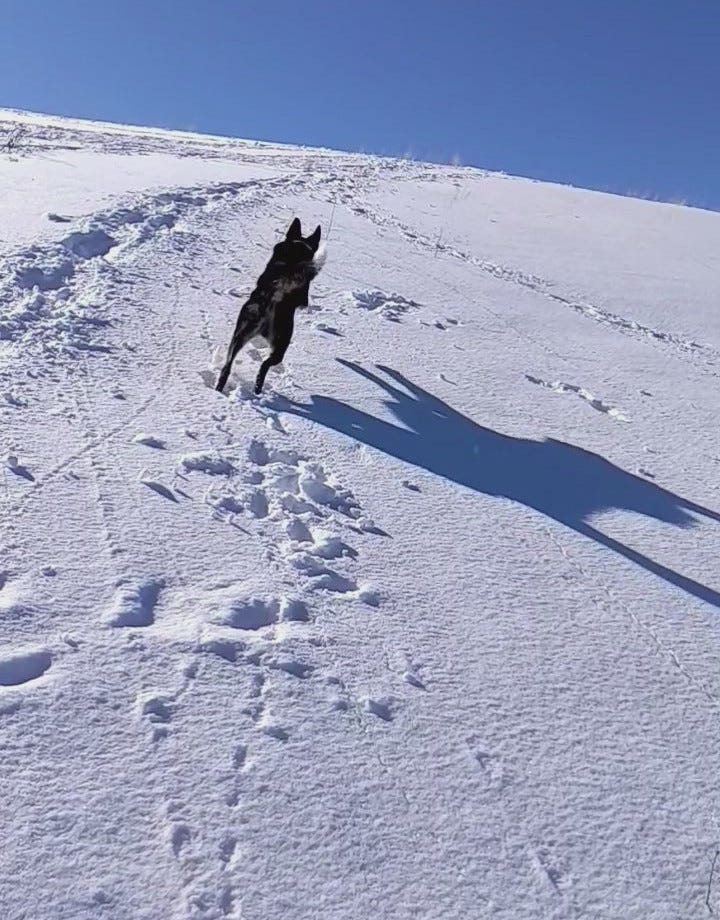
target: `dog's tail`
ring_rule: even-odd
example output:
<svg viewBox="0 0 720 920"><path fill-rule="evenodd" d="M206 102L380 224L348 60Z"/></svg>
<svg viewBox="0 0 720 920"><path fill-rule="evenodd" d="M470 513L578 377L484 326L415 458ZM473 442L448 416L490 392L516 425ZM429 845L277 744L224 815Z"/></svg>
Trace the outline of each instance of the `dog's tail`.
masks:
<svg viewBox="0 0 720 920"><path fill-rule="evenodd" d="M313 278L320 272L324 265L327 257L327 247L324 245L318 248L310 264L310 269L312 273L311 277Z"/></svg>
<svg viewBox="0 0 720 920"><path fill-rule="evenodd" d="M316 252L310 261L301 264L299 271L296 275L298 282L302 284L311 282L318 274L321 270L326 260L326 247L321 247Z"/></svg>

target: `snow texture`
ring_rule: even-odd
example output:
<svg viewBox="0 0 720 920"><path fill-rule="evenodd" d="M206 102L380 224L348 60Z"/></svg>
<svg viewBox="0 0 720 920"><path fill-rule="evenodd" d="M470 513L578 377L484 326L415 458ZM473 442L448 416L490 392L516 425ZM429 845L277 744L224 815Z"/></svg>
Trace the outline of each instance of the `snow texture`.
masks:
<svg viewBox="0 0 720 920"><path fill-rule="evenodd" d="M0 335L0 827L0 913L5 920L451 920L672 920L720 915L720 581L718 215L453 167L5 112L0 115L0 133L23 129L11 153L1 154ZM261 398L251 391L265 345L251 342L239 355L225 396L213 389L240 306L294 215L311 229L321 222L329 253L282 367L271 370Z"/></svg>

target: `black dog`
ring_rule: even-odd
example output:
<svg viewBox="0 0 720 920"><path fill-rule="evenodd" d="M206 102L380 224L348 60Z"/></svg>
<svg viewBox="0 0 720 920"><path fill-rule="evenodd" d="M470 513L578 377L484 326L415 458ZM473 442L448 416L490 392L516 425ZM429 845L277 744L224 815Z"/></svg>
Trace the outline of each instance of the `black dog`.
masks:
<svg viewBox="0 0 720 920"><path fill-rule="evenodd" d="M317 274L322 266L322 259L317 257L321 234L320 225L308 238L303 238L299 219L295 217L288 231L285 240L275 245L272 256L248 300L241 309L223 368L215 388L222 393L233 363L239 350L253 337L260 335L271 345L271 354L261 365L255 384L255 394L261 393L269 368L281 363L292 338L295 309L308 304L310 282Z"/></svg>

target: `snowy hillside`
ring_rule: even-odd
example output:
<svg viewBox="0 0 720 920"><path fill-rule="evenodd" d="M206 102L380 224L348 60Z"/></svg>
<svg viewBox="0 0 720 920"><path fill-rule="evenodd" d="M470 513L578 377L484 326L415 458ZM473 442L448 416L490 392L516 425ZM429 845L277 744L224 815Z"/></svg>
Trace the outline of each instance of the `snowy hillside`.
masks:
<svg viewBox="0 0 720 920"><path fill-rule="evenodd" d="M0 117L0 504L0 916L5 920L451 920L636 920L720 915L720 443L717 420L720 385L720 215L462 169L4 112ZM250 395L262 350L252 344L239 355L225 397L213 389L239 308L295 214L309 230L321 222L329 254L282 368L271 370L263 397Z"/></svg>

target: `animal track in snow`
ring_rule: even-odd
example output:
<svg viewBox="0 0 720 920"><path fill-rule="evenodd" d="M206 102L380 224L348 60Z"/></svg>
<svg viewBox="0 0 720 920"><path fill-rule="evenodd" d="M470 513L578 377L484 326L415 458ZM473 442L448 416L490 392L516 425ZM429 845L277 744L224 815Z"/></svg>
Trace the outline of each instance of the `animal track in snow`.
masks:
<svg viewBox="0 0 720 920"><path fill-rule="evenodd" d="M108 322L99 315L107 302L108 283L112 280L113 264L158 235L178 228L180 222L199 210L213 208L218 201L245 201L248 206L298 183L296 176L281 179L273 178L220 183L153 193L138 193L107 210L101 210L80 221L77 229L58 242L28 246L0 260L0 340L38 339L45 346L58 343L64 350L99 349L95 342L97 326ZM48 215L49 219L61 222L58 215Z"/></svg>
<svg viewBox="0 0 720 920"><path fill-rule="evenodd" d="M228 834L221 839L219 846L219 858L222 864L226 865L231 862L236 851L238 840L234 835Z"/></svg>
<svg viewBox="0 0 720 920"><path fill-rule="evenodd" d="M338 537L330 535L321 532L312 535L312 539L314 544L312 551L314 555L326 560L345 558L357 559L358 552Z"/></svg>
<svg viewBox="0 0 720 920"><path fill-rule="evenodd" d="M369 606L376 607L380 605L380 596L378 592L368 586L360 587L355 579L330 568L325 563L322 557L317 557L311 552L294 550L289 556L290 564L309 579L309 587L313 590L322 590L341 595L349 599L356 599Z"/></svg>
<svg viewBox="0 0 720 920"><path fill-rule="evenodd" d="M357 583L352 579L332 570L309 553L295 553L291 558L291 563L294 567L313 580L312 587L343 594L357 590Z"/></svg>
<svg viewBox="0 0 720 920"><path fill-rule="evenodd" d="M226 793L224 797L226 805L230 808L236 808L240 802L240 794L242 787L240 780L240 776L250 767L250 761L248 758L248 748L247 744L237 744L232 753L232 767L235 774L235 779L229 792Z"/></svg>
<svg viewBox="0 0 720 920"><path fill-rule="evenodd" d="M256 729L272 739L284 742L290 739L290 733L274 720L265 703L265 697L268 687L266 675L262 670L258 670L254 676L255 687L251 694L251 701L244 711L251 719ZM260 660L254 663L259 664Z"/></svg>
<svg viewBox="0 0 720 920"><path fill-rule="evenodd" d="M197 661L192 659L186 662L182 670L181 682L177 689L169 691L145 690L137 694L135 704L141 716L148 721L153 729L152 734L153 742L167 737L174 710L176 705L187 691L197 675L198 669Z"/></svg>
<svg viewBox="0 0 720 920"><path fill-rule="evenodd" d="M274 642L278 641L283 624L304 624L311 620L310 612L304 600L291 596L253 596L251 592L245 592L240 585L217 589L202 597L199 604L199 620L207 625L203 627L196 651L214 654L231 663L243 659L257 666L260 660L255 639Z"/></svg>
<svg viewBox="0 0 720 920"><path fill-rule="evenodd" d="M280 617L283 622L308 622L310 618L309 612L306 604L302 600L291 598L283 598L280 603Z"/></svg>
<svg viewBox="0 0 720 920"><path fill-rule="evenodd" d="M353 291L350 296L356 306L372 312L376 315L393 322L400 322L404 314L411 310L420 308L420 304L397 293L387 294L378 290Z"/></svg>
<svg viewBox="0 0 720 920"><path fill-rule="evenodd" d="M291 539L312 540L302 519L303 515L321 519L330 512L339 512L354 521L356 527L365 532L379 532L371 520L362 517L359 503L350 490L344 488L319 464L304 460L292 449L270 447L261 440L253 439L248 447L247 456L251 468L242 472L243 485L236 485L237 477L221 487L220 492L206 492L205 500L219 516L227 516L231 521L240 510L258 519L271 516L273 520L286 519L286 531ZM229 461L214 455L203 453L188 455L182 461L185 468L196 469L214 475L238 471ZM328 558L344 555L352 556L354 552L349 546L327 535L327 546L318 546L318 554ZM248 490L248 484L257 486Z"/></svg>
<svg viewBox="0 0 720 920"><path fill-rule="evenodd" d="M447 331L449 327L453 328L464 325L459 320L449 317L445 317L441 318L436 318L430 321L419 319L420 325L431 328L437 329L441 331Z"/></svg>
<svg viewBox="0 0 720 920"><path fill-rule="evenodd" d="M357 590L356 597L366 605L373 607L379 607L381 602L381 594L373 588L366 586Z"/></svg>
<svg viewBox="0 0 720 920"><path fill-rule="evenodd" d="M154 613L161 591L164 586L163 582L154 579L150 579L138 584L124 584L119 586L116 592L111 605L104 617L106 623L113 627L145 627L151 625L154 620Z"/></svg>
<svg viewBox="0 0 720 920"><path fill-rule="evenodd" d="M262 441L254 438L249 445L247 455L249 461L259 466L263 466L276 463L292 466L296 465L300 459L299 455L292 449L282 449L270 448Z"/></svg>
<svg viewBox="0 0 720 920"><path fill-rule="evenodd" d="M337 337L343 337L343 333L335 327L325 323L319 322L314 325L314 328L323 333Z"/></svg>
<svg viewBox="0 0 720 920"><path fill-rule="evenodd" d="M314 542L312 533L306 523L299 517L292 517L286 524L285 528L286 534L290 540L299 543Z"/></svg>
<svg viewBox="0 0 720 920"><path fill-rule="evenodd" d="M175 503L178 503L178 499L172 490L168 486L156 479L152 478L147 470L143 470L138 478L141 483L149 488L157 494Z"/></svg>
<svg viewBox="0 0 720 920"><path fill-rule="evenodd" d="M37 680L45 674L52 664L52 656L50 652L44 649L18 649L16 650L4 650L0 655L0 688L20 686Z"/></svg>
<svg viewBox="0 0 720 920"><path fill-rule="evenodd" d="M292 658L283 657L278 659L272 659L266 663L270 669L282 671L296 678L303 680L309 678L315 669L312 665L297 660Z"/></svg>
<svg viewBox="0 0 720 920"><path fill-rule="evenodd" d="M190 842L192 835L190 827L186 824L182 822L175 822L172 826L170 836L170 840L173 852L176 857L180 856L182 850L186 844Z"/></svg>
<svg viewBox="0 0 720 920"><path fill-rule="evenodd" d="M212 654L230 663L236 663L239 657L246 648L245 642L238 640L234 640L212 636L204 636L198 641L197 648L197 652Z"/></svg>
<svg viewBox="0 0 720 920"><path fill-rule="evenodd" d="M278 503L283 511L293 515L306 515L319 516L319 511L316 505L298 497L291 493L284 493L278 498Z"/></svg>
<svg viewBox="0 0 720 920"><path fill-rule="evenodd" d="M186 454L180 458L180 463L183 469L188 472L200 472L214 476L227 476L231 475L235 472L235 468L231 462L215 453L205 453L202 452Z"/></svg>
<svg viewBox="0 0 720 920"><path fill-rule="evenodd" d="M232 632L213 633L213 638L217 637L232 640L234 632L243 633L249 639L255 633L276 625L284 620L288 601L283 597L264 593L263 588L264 579L257 579L249 584L241 582L223 585L213 589L204 591L197 599L198 614L201 621L219 627L225 627Z"/></svg>
<svg viewBox="0 0 720 920"><path fill-rule="evenodd" d="M35 477L26 466L20 463L17 456L11 453L6 455L3 459L5 467L17 476L32 482L35 482Z"/></svg>
<svg viewBox="0 0 720 920"><path fill-rule="evenodd" d="M351 546L339 537L324 529L312 528L301 517L293 516L285 525L285 533L294 544L311 544L311 546L302 545L297 548L308 552L321 559L330 560L345 558L358 559L358 552Z"/></svg>
<svg viewBox="0 0 720 920"><path fill-rule="evenodd" d="M537 846L530 843L529 847L532 865L543 882L548 883L556 892L561 893L566 886L565 869L556 851L555 841L549 840Z"/></svg>
<svg viewBox="0 0 720 920"><path fill-rule="evenodd" d="M260 724L261 730L269 737L285 742L288 741L290 736L287 730L278 725L270 723Z"/></svg>
<svg viewBox="0 0 720 920"><path fill-rule="evenodd" d="M332 690L328 700L332 709L339 712L348 712L352 707L350 695L344 682L338 677L333 674L325 678L325 684L333 689Z"/></svg>
<svg viewBox="0 0 720 920"><path fill-rule="evenodd" d="M246 514L260 521L268 516L269 510L267 495L263 489L240 487L230 492L220 490L220 495L210 490L205 493L204 500L207 505L212 508L213 514L220 519L239 526L234 522L237 516Z"/></svg>
<svg viewBox="0 0 720 920"><path fill-rule="evenodd" d="M362 709L367 712L386 722L393 722L394 715L392 707L392 701L388 698L380 698L376 699L368 696L360 699L360 704Z"/></svg>
<svg viewBox="0 0 720 920"><path fill-rule="evenodd" d="M265 466L269 461L269 452L267 447L264 442L253 438L248 448L247 455L249 461L259 466Z"/></svg>
<svg viewBox="0 0 720 920"><path fill-rule="evenodd" d="M264 491L260 489L256 489L251 492L248 498L246 505L247 509L252 516L258 519L264 519L268 514L268 504L267 497Z"/></svg>
<svg viewBox="0 0 720 920"><path fill-rule="evenodd" d="M32 582L29 575L25 575L11 579L8 573L0 572L0 613L6 621L29 617L32 613L32 605L25 600L28 595L32 595Z"/></svg>
<svg viewBox="0 0 720 920"><path fill-rule="evenodd" d="M171 711L172 697L151 691L150 693L138 695L137 703L140 713L152 723L168 723L171 719Z"/></svg>
<svg viewBox="0 0 720 920"><path fill-rule="evenodd" d="M215 499L210 499L209 504L217 511L232 516L242 513L243 509L243 505L235 496L229 495L225 495Z"/></svg>
<svg viewBox="0 0 720 920"><path fill-rule="evenodd" d="M315 521L322 520L326 523L346 524L342 518L350 518L348 525L355 531L379 534L384 533L369 519L364 517L359 503L351 491L343 487L321 465L302 458L294 451L272 448L255 438L248 449L248 459L263 470L270 508L270 520L281 523L288 542L284 548L288 563L309 580L308 588L323 590L357 599L368 606L379 606L380 594L368 586L359 587L355 577L327 566L328 561L352 562L358 559L358 551L335 533L325 528L315 529Z"/></svg>
<svg viewBox="0 0 720 920"><path fill-rule="evenodd" d="M713 349L676 334L654 329L582 300L556 293L553 289L554 283L527 272L478 258L468 253L414 230L393 216L382 214L359 205L354 201L347 201L348 206L355 212L381 227L392 226L408 240L435 254L439 253L475 267L484 273L502 281L511 283L530 290L593 321L610 326L621 333L657 342L674 348L679 352L693 352L701 350L717 356Z"/></svg>
<svg viewBox="0 0 720 920"><path fill-rule="evenodd" d="M214 621L220 625L230 626L234 629L249 631L256 631L275 624L279 620L280 605L278 601L273 599L267 600L253 597L248 599L234 599L228 598L223 610L215 616Z"/></svg>
<svg viewBox="0 0 720 920"><path fill-rule="evenodd" d="M255 437L247 447L247 464L238 463L235 477L222 481L218 493L205 497L215 513L229 516L259 514L267 517L261 533L266 543L268 559L285 564L284 581L299 583L299 597L268 596L260 583L223 586L205 595L200 602L204 623L199 649L235 663L241 661L255 669L256 687L245 709L257 730L275 741L288 741L289 728L277 723L267 709L267 691L283 674L292 680L305 681L314 677L316 665L283 650L286 637L298 636L297 628L312 619L305 599L319 592L376 607L381 603L380 594L370 586L359 584L354 572L347 570L357 565L359 553L345 537L348 532L383 533L363 514L359 501L322 464L312 461L292 450ZM381 700L370 710L382 720L392 720L390 703ZM233 807L240 798L236 787L224 798ZM338 703L338 708L350 709L351 703L345 698Z"/></svg>
<svg viewBox="0 0 720 920"><path fill-rule="evenodd" d="M361 511L359 503L350 490L340 487L332 476L326 473L322 465L318 463L305 462L300 464L298 483L301 493L310 500L354 518L359 517Z"/></svg>
<svg viewBox="0 0 720 920"><path fill-rule="evenodd" d="M132 438L132 442L155 449L162 450L166 449L166 445L165 442L155 436L143 433L138 433Z"/></svg>
<svg viewBox="0 0 720 920"><path fill-rule="evenodd" d="M234 750L232 759L233 767L236 771L240 771L246 768L248 763L247 759L248 751L247 745L243 744L238 744Z"/></svg>
<svg viewBox="0 0 720 920"><path fill-rule="evenodd" d="M198 373L202 380L205 387L215 392L216 385L217 383L218 371L214 369L201 369Z"/></svg>
<svg viewBox="0 0 720 920"><path fill-rule="evenodd" d="M0 393L0 399L8 406L15 409L23 408L27 405L22 398L12 389Z"/></svg>
<svg viewBox="0 0 720 920"><path fill-rule="evenodd" d="M378 606L380 602L379 594L368 586L359 588L356 579L350 575L330 567L327 563L333 561L337 563L354 563L358 558L358 551L339 536L323 528L315 528L313 521L320 515L313 504L300 502L293 496L285 495L282 507L291 515L284 527L288 542L285 548L285 554L289 564L309 580L309 589L322 590L358 599L369 606ZM345 494L333 488L332 495L326 494L327 483L321 481L319 491L317 480L313 480L314 486L309 490L311 494L358 514L360 505L347 497L352 493ZM323 518L326 523L332 520L332 516ZM373 525L372 532L377 532Z"/></svg>
<svg viewBox="0 0 720 920"><path fill-rule="evenodd" d="M225 873L233 861L238 839L231 833L225 832L219 839L215 858L217 862L212 866L208 866L208 856L202 831L196 831L184 815L185 806L179 801L166 802L166 819L165 832L167 844L177 862L181 875L182 889L176 911L172 911L172 915L207 920L236 916L234 891Z"/></svg>
<svg viewBox="0 0 720 920"><path fill-rule="evenodd" d="M593 396L590 392L579 386L564 383L559 381L553 382L548 382L528 374L524 375L528 381L543 388L548 389L556 393L576 395L581 399L585 401L594 409L610 417L619 421L628 422L629 420L620 410L605 403L601 400Z"/></svg>
<svg viewBox="0 0 720 920"><path fill-rule="evenodd" d="M412 686L418 689L425 690L427 689L425 685L415 674L410 671L405 671L402 676L405 681Z"/></svg>
<svg viewBox="0 0 720 920"><path fill-rule="evenodd" d="M469 738L466 743L470 754L482 771L489 785L497 791L501 791L509 784L510 780L501 758L478 743L477 739Z"/></svg>
<svg viewBox="0 0 720 920"><path fill-rule="evenodd" d="M101 228L80 232L76 232L71 234L62 241L62 245L73 255L83 260L87 260L107 255L114 246L118 245L117 241Z"/></svg>

